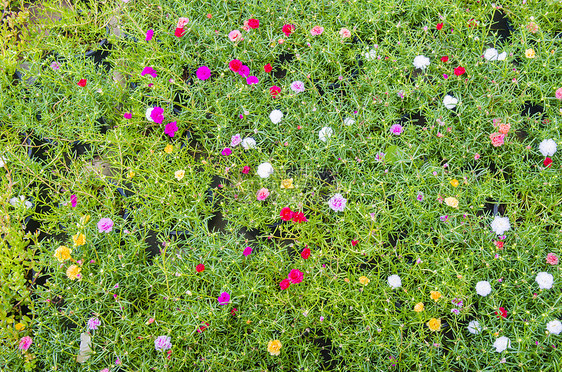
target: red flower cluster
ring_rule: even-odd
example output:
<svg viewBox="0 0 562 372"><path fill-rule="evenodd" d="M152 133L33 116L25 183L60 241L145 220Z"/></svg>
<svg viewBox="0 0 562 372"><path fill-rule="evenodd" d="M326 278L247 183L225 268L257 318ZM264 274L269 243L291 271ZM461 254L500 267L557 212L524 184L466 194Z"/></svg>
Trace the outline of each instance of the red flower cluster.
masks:
<svg viewBox="0 0 562 372"><path fill-rule="evenodd" d="M306 260L307 259L310 257L311 251L309 248L305 248L301 253L301 257Z"/></svg>
<svg viewBox="0 0 562 372"><path fill-rule="evenodd" d="M282 290L284 290L288 288L291 284L297 284L302 282L303 278L303 273L296 269L292 269L288 275L288 278L284 279L280 282L280 286Z"/></svg>
<svg viewBox="0 0 562 372"><path fill-rule="evenodd" d="M438 29L436 30L441 30L442 29L444 24L443 23L439 23L440 24L437 24L436 28Z"/></svg>
<svg viewBox="0 0 562 372"><path fill-rule="evenodd" d="M238 72L242 66L242 62L241 61L237 59L234 59L230 61L229 64L230 69L234 72Z"/></svg>
<svg viewBox="0 0 562 372"><path fill-rule="evenodd" d="M449 59L449 57L448 56L444 56L440 58L441 62L446 63Z"/></svg>
<svg viewBox="0 0 562 372"><path fill-rule="evenodd" d="M264 66L264 70L266 73L270 73L272 71L272 67L271 64L267 63L269 64L267 64Z"/></svg>
<svg viewBox="0 0 562 372"><path fill-rule="evenodd" d="M296 223L308 222L306 218L302 212L297 212L293 211L288 207L286 207L281 209L280 216L283 221L287 221L291 220Z"/></svg>

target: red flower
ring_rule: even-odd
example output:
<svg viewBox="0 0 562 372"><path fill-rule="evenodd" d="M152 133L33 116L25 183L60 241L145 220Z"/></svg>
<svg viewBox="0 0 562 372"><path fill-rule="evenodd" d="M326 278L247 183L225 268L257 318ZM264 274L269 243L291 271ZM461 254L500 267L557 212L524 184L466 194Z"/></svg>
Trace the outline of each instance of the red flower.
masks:
<svg viewBox="0 0 562 372"><path fill-rule="evenodd" d="M354 247L358 244L358 240L352 240L352 242L351 242L353 247Z"/></svg>
<svg viewBox="0 0 562 372"><path fill-rule="evenodd" d="M553 163L553 160L551 158L547 157L546 157L543 163L544 166L548 168L550 168L552 163Z"/></svg>
<svg viewBox="0 0 562 372"><path fill-rule="evenodd" d="M282 31L287 37L294 32L295 28L295 26L291 24L285 24L282 29Z"/></svg>
<svg viewBox="0 0 562 372"><path fill-rule="evenodd" d="M291 283L289 279L284 279L279 283L281 284L279 284L282 290L283 290L287 289L290 285Z"/></svg>
<svg viewBox="0 0 562 372"><path fill-rule="evenodd" d="M303 213L301 212L294 212L292 219L293 222L298 223L307 222L307 220Z"/></svg>
<svg viewBox="0 0 562 372"><path fill-rule="evenodd" d="M197 331L198 333L202 333L209 325L209 323L205 323L205 325L201 325Z"/></svg>
<svg viewBox="0 0 562 372"><path fill-rule="evenodd" d="M276 86L272 86L270 89L270 93L273 98L276 98L279 93L280 93L281 89L280 87Z"/></svg>
<svg viewBox="0 0 562 372"><path fill-rule="evenodd" d="M267 63L269 64L267 64L264 66L264 70L266 73L270 73L272 71L272 67L271 64Z"/></svg>
<svg viewBox="0 0 562 372"><path fill-rule="evenodd" d="M237 308L233 308L231 311L231 313L234 317L236 314L236 312L239 310Z"/></svg>
<svg viewBox="0 0 562 372"><path fill-rule="evenodd" d="M294 212L288 207L286 207L281 209L280 216L283 221L288 221L292 219L294 215Z"/></svg>
<svg viewBox="0 0 562 372"><path fill-rule="evenodd" d="M444 24L443 23L439 23L440 24L437 24L436 28L438 29L436 30L441 30L442 29Z"/></svg>
<svg viewBox="0 0 562 372"><path fill-rule="evenodd" d="M229 64L230 69L234 72L238 72L242 66L242 62L240 60L234 59L230 61Z"/></svg>
<svg viewBox="0 0 562 372"><path fill-rule="evenodd" d="M507 312L505 308L501 307L500 306L499 310L501 314L502 315L499 315L498 314L498 312L495 312L495 315L498 315L498 318L499 317L507 318Z"/></svg>
<svg viewBox="0 0 562 372"><path fill-rule="evenodd" d="M440 60L444 63L445 63L449 60L448 56L442 56Z"/></svg>
<svg viewBox="0 0 562 372"><path fill-rule="evenodd" d="M464 74L465 72L465 68L461 66L458 67L454 69L454 73L456 76L460 76Z"/></svg>
<svg viewBox="0 0 562 372"><path fill-rule="evenodd" d="M291 283L296 284L301 283L303 279L303 273L296 269L292 269L294 270L291 270L288 276L288 280L289 279Z"/></svg>
<svg viewBox="0 0 562 372"><path fill-rule="evenodd" d="M175 31L175 36L177 37L181 37L183 36L185 32L183 28L176 28Z"/></svg>
<svg viewBox="0 0 562 372"><path fill-rule="evenodd" d="M87 83L87 80L85 79L80 79L80 80L77 84L81 87L85 87Z"/></svg>
<svg viewBox="0 0 562 372"><path fill-rule="evenodd" d="M309 248L305 248L301 253L301 257L306 260L307 259L308 259L311 253L311 250Z"/></svg>
<svg viewBox="0 0 562 372"><path fill-rule="evenodd" d="M249 19L248 24L249 27L253 29L257 29L259 26L259 20L255 19Z"/></svg>
<svg viewBox="0 0 562 372"><path fill-rule="evenodd" d="M244 174L248 174L250 170L250 167L248 166L244 166L242 170L243 175Z"/></svg>
<svg viewBox="0 0 562 372"><path fill-rule="evenodd" d="M205 267L203 264L199 264L196 266L196 270L198 273L204 271Z"/></svg>
<svg viewBox="0 0 562 372"><path fill-rule="evenodd" d="M496 241L495 244L498 249L503 249L504 243L505 242L500 241Z"/></svg>

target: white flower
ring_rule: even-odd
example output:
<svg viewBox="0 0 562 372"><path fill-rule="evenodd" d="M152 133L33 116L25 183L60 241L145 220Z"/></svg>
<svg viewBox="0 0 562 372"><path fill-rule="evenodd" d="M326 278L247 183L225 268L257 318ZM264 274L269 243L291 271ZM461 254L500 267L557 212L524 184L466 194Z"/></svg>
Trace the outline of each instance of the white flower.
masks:
<svg viewBox="0 0 562 372"><path fill-rule="evenodd" d="M353 125L355 122L356 121L352 118L349 117L345 118L343 123L345 124L343 125L349 126Z"/></svg>
<svg viewBox="0 0 562 372"><path fill-rule="evenodd" d="M487 281L479 281L476 285L476 291L479 295L484 297L490 294L492 289L490 283Z"/></svg>
<svg viewBox="0 0 562 372"><path fill-rule="evenodd" d="M242 147L246 150L255 148L256 144L256 142L253 138L249 137L247 137L243 139L241 143Z"/></svg>
<svg viewBox="0 0 562 372"><path fill-rule="evenodd" d="M364 52L364 56L367 61L371 61L375 60L377 56L376 51L375 49L371 49L368 51Z"/></svg>
<svg viewBox="0 0 562 372"><path fill-rule="evenodd" d="M543 140L539 145L539 149L543 156L552 156L557 150L557 145L554 141L553 139L546 139L548 140Z"/></svg>
<svg viewBox="0 0 562 372"><path fill-rule="evenodd" d="M330 138L331 137L333 133L333 129L330 127L323 127L319 132L319 138L321 141L326 142L328 138Z"/></svg>
<svg viewBox="0 0 562 372"><path fill-rule="evenodd" d="M279 110L274 110L270 113L269 117L271 121L275 124L278 124L281 120L283 116L283 113Z"/></svg>
<svg viewBox="0 0 562 372"><path fill-rule="evenodd" d="M489 61L497 60L498 56L498 51L494 48L488 48L484 53L484 55L483 55L486 60Z"/></svg>
<svg viewBox="0 0 562 372"><path fill-rule="evenodd" d="M510 342L509 338L508 338L504 336L497 338L493 345L496 349L496 352L500 353L501 352L505 350L509 347L510 347Z"/></svg>
<svg viewBox="0 0 562 372"><path fill-rule="evenodd" d="M401 287L401 278L397 275L390 275L387 280L389 285L393 288L397 288Z"/></svg>
<svg viewBox="0 0 562 372"><path fill-rule="evenodd" d="M414 66L418 69L424 69L428 66L430 65L430 60L429 58L422 55L419 55L415 57L413 62Z"/></svg>
<svg viewBox="0 0 562 372"><path fill-rule="evenodd" d="M551 289L553 284L553 275L546 272L539 272L537 275L535 280L538 284L540 289Z"/></svg>
<svg viewBox="0 0 562 372"><path fill-rule="evenodd" d="M547 323L546 328L551 334L555 334L557 335L561 333L562 331L562 324L559 320L555 320Z"/></svg>
<svg viewBox="0 0 562 372"><path fill-rule="evenodd" d="M26 200L25 201L25 196L21 195L17 196L19 197L14 197L9 200L10 204L15 207L17 208L18 206L23 205L28 209L32 207L33 205L30 201Z"/></svg>
<svg viewBox="0 0 562 372"><path fill-rule="evenodd" d="M7 161L5 157L1 156L0 157L0 168L3 167L5 166L3 165L5 165Z"/></svg>
<svg viewBox="0 0 562 372"><path fill-rule="evenodd" d="M151 116L151 114L154 108L152 107L148 107L150 108L147 108L145 115L148 121L153 122L154 122L154 121Z"/></svg>
<svg viewBox="0 0 562 372"><path fill-rule="evenodd" d="M505 60L507 56L507 53L505 52L500 53L497 57L497 60Z"/></svg>
<svg viewBox="0 0 562 372"><path fill-rule="evenodd" d="M272 174L274 173L274 170L271 164L267 162L260 164L257 169L257 174L262 178L267 178Z"/></svg>
<svg viewBox="0 0 562 372"><path fill-rule="evenodd" d="M295 82L291 83L290 88L296 93L300 93L305 91L305 87L303 82L301 81L293 81Z"/></svg>
<svg viewBox="0 0 562 372"><path fill-rule="evenodd" d="M448 95L446 95L443 100L443 103L446 108L451 110L455 108L458 102L458 99L452 96Z"/></svg>
<svg viewBox="0 0 562 372"><path fill-rule="evenodd" d="M472 320L474 321L469 322L468 329L469 332L473 334L477 334L480 333L481 329L482 329L478 321L476 320Z"/></svg>
<svg viewBox="0 0 562 372"><path fill-rule="evenodd" d="M508 217L504 217L496 216L492 222L491 225L492 230L498 235L502 235L511 228L510 223L510 222Z"/></svg>

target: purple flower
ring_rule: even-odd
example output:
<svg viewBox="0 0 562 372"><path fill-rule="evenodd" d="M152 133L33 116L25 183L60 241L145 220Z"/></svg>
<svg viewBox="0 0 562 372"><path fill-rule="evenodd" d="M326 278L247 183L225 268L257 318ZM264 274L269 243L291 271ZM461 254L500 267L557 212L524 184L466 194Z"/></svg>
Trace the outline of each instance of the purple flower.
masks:
<svg viewBox="0 0 562 372"><path fill-rule="evenodd" d="M132 113L124 113L124 115L123 115L126 120L127 118L127 120L132 118Z"/></svg>
<svg viewBox="0 0 562 372"><path fill-rule="evenodd" d="M157 76L157 74L155 70L151 67L147 66L148 67L145 67L141 73L141 76L143 76L147 74L151 75L154 78L158 77Z"/></svg>
<svg viewBox="0 0 562 372"><path fill-rule="evenodd" d="M255 76L248 76L246 80L246 81L248 85L257 84L259 83L259 79Z"/></svg>
<svg viewBox="0 0 562 372"><path fill-rule="evenodd" d="M343 198L342 194L336 193L329 201L329 205L331 209L337 212L339 211L343 211L344 210L346 205L347 199Z"/></svg>
<svg viewBox="0 0 562 372"><path fill-rule="evenodd" d="M395 135L400 135L403 131L403 127L399 124L395 124L390 127L390 132Z"/></svg>
<svg viewBox="0 0 562 372"><path fill-rule="evenodd" d="M448 215L442 215L444 216L440 216L441 223L442 222L446 222L448 218Z"/></svg>
<svg viewBox="0 0 562 372"><path fill-rule="evenodd" d="M171 338L168 336L158 336L155 340L154 342L156 351L164 351L170 349L171 349L172 345L171 342Z"/></svg>
<svg viewBox="0 0 562 372"><path fill-rule="evenodd" d="M211 73L210 69L206 66L202 66L197 69L196 74L197 78L201 79L199 80L204 80L208 79L211 75Z"/></svg>
<svg viewBox="0 0 562 372"><path fill-rule="evenodd" d="M170 136L170 137L174 137L175 133L178 131L177 122L175 121L167 124L165 127L164 133Z"/></svg>
<svg viewBox="0 0 562 372"><path fill-rule="evenodd" d="M113 225L114 224L112 220L109 218L102 218L97 224L98 229L100 233L104 232L106 233L112 231Z"/></svg>
<svg viewBox="0 0 562 372"><path fill-rule="evenodd" d="M243 255L247 257L248 256L252 253L253 249L250 247L246 247L243 252Z"/></svg>
<svg viewBox="0 0 562 372"><path fill-rule="evenodd" d="M88 321L87 325L90 330L98 330L96 329L100 326L101 322L98 318L90 318Z"/></svg>
<svg viewBox="0 0 562 372"><path fill-rule="evenodd" d="M457 309L455 308L454 308L450 310L452 311L451 312L457 315L461 312Z"/></svg>
<svg viewBox="0 0 562 372"><path fill-rule="evenodd" d="M248 66L246 65L242 65L238 71L238 74L244 77L248 77L250 72L250 70Z"/></svg>
<svg viewBox="0 0 562 372"><path fill-rule="evenodd" d="M51 68L56 71L56 70L60 69L60 64L58 62L54 61L50 64L50 66Z"/></svg>
<svg viewBox="0 0 562 372"><path fill-rule="evenodd" d="M443 74L444 79L448 79L448 75L447 74Z"/></svg>
<svg viewBox="0 0 562 372"><path fill-rule="evenodd" d="M77 199L76 194L75 196L74 194L70 196L70 202L72 207L76 207L77 203Z"/></svg>
<svg viewBox="0 0 562 372"><path fill-rule="evenodd" d="M419 192L417 196L417 200L421 202L422 201L423 201L424 196L422 192Z"/></svg>
<svg viewBox="0 0 562 372"><path fill-rule="evenodd" d="M154 31L155 30L151 29L147 31L145 40L148 42L149 41L153 38Z"/></svg>
<svg viewBox="0 0 562 372"><path fill-rule="evenodd" d="M219 305L225 305L229 303L230 301L230 297L229 293L225 292L222 292L217 299L219 303Z"/></svg>
<svg viewBox="0 0 562 372"><path fill-rule="evenodd" d="M238 146L242 141L240 134L236 134L231 137L231 146L234 147Z"/></svg>
<svg viewBox="0 0 562 372"><path fill-rule="evenodd" d="M227 147L222 150L221 155L226 156L228 156L232 154L232 150L229 148Z"/></svg>

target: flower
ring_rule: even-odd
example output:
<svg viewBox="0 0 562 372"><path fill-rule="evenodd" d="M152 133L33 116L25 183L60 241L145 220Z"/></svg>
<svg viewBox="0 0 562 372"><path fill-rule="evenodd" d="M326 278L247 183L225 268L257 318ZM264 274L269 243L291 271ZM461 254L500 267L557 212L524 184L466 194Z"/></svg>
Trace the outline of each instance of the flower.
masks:
<svg viewBox="0 0 562 372"><path fill-rule="evenodd" d="M400 135L403 131L403 127L399 124L393 124L390 128L390 132L395 135Z"/></svg>
<svg viewBox="0 0 562 372"><path fill-rule="evenodd" d="M158 336L155 340L154 342L156 351L164 351L172 348L171 340L170 336Z"/></svg>
<svg viewBox="0 0 562 372"><path fill-rule="evenodd" d="M559 261L558 257L553 253L548 253L546 258L546 262L551 265L558 265Z"/></svg>
<svg viewBox="0 0 562 372"><path fill-rule="evenodd" d="M320 35L324 32L324 28L321 26L315 26L311 29L310 33L312 36L316 36Z"/></svg>
<svg viewBox="0 0 562 372"><path fill-rule="evenodd" d="M447 205L454 208L458 209L459 202L456 198L452 197L448 197L444 199L444 200L446 204Z"/></svg>
<svg viewBox="0 0 562 372"><path fill-rule="evenodd" d="M197 78L201 80L205 80L209 78L211 76L211 72L209 68L206 66L202 66L197 69L196 74Z"/></svg>
<svg viewBox="0 0 562 372"><path fill-rule="evenodd" d="M459 181L455 179L454 179L450 181L451 185L454 187L458 187L459 185Z"/></svg>
<svg viewBox="0 0 562 372"><path fill-rule="evenodd" d="M183 36L185 32L183 28L176 28L174 34L178 38Z"/></svg>
<svg viewBox="0 0 562 372"><path fill-rule="evenodd" d="M303 278L303 273L297 269L292 269L288 275L288 279L290 280L292 284L297 284L302 282Z"/></svg>
<svg viewBox="0 0 562 372"><path fill-rule="evenodd" d="M359 283L365 286L369 284L370 280L370 278L369 280L366 276L362 276L358 278L359 282Z"/></svg>
<svg viewBox="0 0 562 372"><path fill-rule="evenodd" d="M534 59L535 57L535 53L534 49L530 48L525 50L525 54L526 58L530 59Z"/></svg>
<svg viewBox="0 0 562 372"><path fill-rule="evenodd" d="M538 284L540 289L551 289L553 284L553 275L546 272L539 272L537 275L535 280Z"/></svg>
<svg viewBox="0 0 562 372"><path fill-rule="evenodd" d="M80 275L81 268L76 265L72 265L68 267L66 271L66 274L69 279L73 280L77 279Z"/></svg>
<svg viewBox="0 0 562 372"><path fill-rule="evenodd" d="M424 69L430 65L430 59L422 55L419 55L414 58L413 65L418 69Z"/></svg>
<svg viewBox="0 0 562 372"><path fill-rule="evenodd" d="M226 292L222 292L218 297L217 299L219 303L220 306L225 305L229 303L230 301L230 294Z"/></svg>
<svg viewBox="0 0 562 372"><path fill-rule="evenodd" d="M208 323L204 323L204 325L201 325L197 330L198 333L201 333L206 330L206 328L210 326L210 324Z"/></svg>
<svg viewBox="0 0 562 372"><path fill-rule="evenodd" d="M432 331L439 331L441 328L441 319L431 318L427 323L428 328Z"/></svg>
<svg viewBox="0 0 562 372"><path fill-rule="evenodd" d="M290 286L291 283L289 279L284 279L280 282L279 286L280 285L281 290L285 290L286 289Z"/></svg>
<svg viewBox="0 0 562 372"><path fill-rule="evenodd" d="M196 267L196 272L200 273L201 271L202 273L205 269L205 268L204 264L198 264Z"/></svg>
<svg viewBox="0 0 562 372"><path fill-rule="evenodd" d="M506 123L507 124L500 124L498 129L499 133L506 135L507 135L510 129L510 124Z"/></svg>
<svg viewBox="0 0 562 372"><path fill-rule="evenodd" d="M20 195L17 197L10 198L9 203L13 206L17 208L19 206L25 206L27 210L28 209L30 208L34 205L31 202L25 199L25 196L21 195Z"/></svg>
<svg viewBox="0 0 562 372"><path fill-rule="evenodd" d="M176 27L177 28L183 28L189 23L189 19L185 17L180 17L177 22Z"/></svg>
<svg viewBox="0 0 562 372"><path fill-rule="evenodd" d="M414 307L414 311L420 313L418 312L423 312L424 310L424 303L422 302L417 303Z"/></svg>
<svg viewBox="0 0 562 372"><path fill-rule="evenodd" d="M474 321L470 321L468 326L467 328L469 332L473 334L477 334L481 331L481 327L478 321L476 320L472 320Z"/></svg>
<svg viewBox="0 0 562 372"><path fill-rule="evenodd" d="M377 58L377 54L375 49L371 49L364 52L363 55L367 61L373 61Z"/></svg>
<svg viewBox="0 0 562 372"><path fill-rule="evenodd" d="M355 122L356 121L352 118L348 117L346 117L343 122L344 125L349 126L353 125Z"/></svg>
<svg viewBox="0 0 562 372"><path fill-rule="evenodd" d="M269 190L266 188L262 188L258 190L256 194L256 197L258 201L262 201L266 199L270 194Z"/></svg>
<svg viewBox="0 0 562 372"><path fill-rule="evenodd" d="M282 28L282 32L284 33L286 37L290 36L294 31L295 30L295 26L291 24L284 24Z"/></svg>
<svg viewBox="0 0 562 372"><path fill-rule="evenodd" d="M54 71L59 70L61 66L60 65L58 62L54 61L50 64L50 66Z"/></svg>
<svg viewBox="0 0 562 372"><path fill-rule="evenodd" d="M343 38L350 38L351 36L351 31L346 28L341 28L339 32L340 36Z"/></svg>
<svg viewBox="0 0 562 372"><path fill-rule="evenodd" d="M274 173L274 170L271 164L267 162L264 162L259 165L257 169L257 174L262 178L267 178L272 174Z"/></svg>
<svg viewBox="0 0 562 372"><path fill-rule="evenodd" d="M32 344L32 338L28 336L25 336L21 338L19 342L19 349L25 351L27 351L30 347Z"/></svg>
<svg viewBox="0 0 562 372"><path fill-rule="evenodd" d="M479 281L476 285L476 290L477 294L484 297L490 294L492 289L490 283L487 281Z"/></svg>
<svg viewBox="0 0 562 372"><path fill-rule="evenodd" d="M443 103L446 108L451 110L455 108L458 102L458 99L452 96L448 95L446 95L443 100Z"/></svg>
<svg viewBox="0 0 562 372"><path fill-rule="evenodd" d="M443 23L439 23L436 25L436 29L439 30L441 30L442 29L444 24Z"/></svg>
<svg viewBox="0 0 562 372"><path fill-rule="evenodd" d="M306 222L308 221L303 212L293 212L293 214L292 221L296 223L301 223Z"/></svg>
<svg viewBox="0 0 562 372"><path fill-rule="evenodd" d="M257 84L259 83L259 79L255 76L248 76L246 80L246 82L248 85Z"/></svg>
<svg viewBox="0 0 562 372"><path fill-rule="evenodd" d="M76 207L77 203L77 196L73 194L73 195L70 196L70 202L72 207Z"/></svg>
<svg viewBox="0 0 562 372"><path fill-rule="evenodd" d="M270 95L274 98L276 98L280 92L281 90L281 88L277 86L273 86L271 87L270 88Z"/></svg>
<svg viewBox="0 0 562 372"><path fill-rule="evenodd" d="M544 161L543 160L543 164L546 168L550 168L552 163L553 163L553 161L550 157L546 157Z"/></svg>
<svg viewBox="0 0 562 372"><path fill-rule="evenodd" d="M156 72L152 67L148 66L144 68L141 73L141 76L147 75L147 74L155 78L157 77L157 73Z"/></svg>
<svg viewBox="0 0 562 372"><path fill-rule="evenodd" d="M510 347L510 339L504 336L497 338L493 345L496 349L496 352L500 353Z"/></svg>
<svg viewBox="0 0 562 372"><path fill-rule="evenodd" d="M449 59L449 57L448 56L444 56L440 58L441 62L446 63Z"/></svg>
<svg viewBox="0 0 562 372"><path fill-rule="evenodd" d="M291 83L290 88L296 93L300 93L305 91L304 83L301 81L295 81Z"/></svg>
<svg viewBox="0 0 562 372"><path fill-rule="evenodd" d="M85 87L87 83L87 80L82 78L82 80L81 78L77 84L78 85L81 87Z"/></svg>
<svg viewBox="0 0 562 372"><path fill-rule="evenodd" d="M164 133L168 135L170 136L168 137L174 137L175 133L178 131L177 122L175 121L167 124L165 127Z"/></svg>
<svg viewBox="0 0 562 372"><path fill-rule="evenodd" d="M505 52L500 53L502 54L498 54L498 51L494 48L490 48L485 51L483 57L488 61L501 60L505 60L507 53Z"/></svg>
<svg viewBox="0 0 562 372"><path fill-rule="evenodd" d="M323 127L319 132L319 139L324 142L326 142L328 138L330 138L331 137L333 133L333 129L330 127Z"/></svg>
<svg viewBox="0 0 562 372"><path fill-rule="evenodd" d="M309 248L304 248L302 252L301 253L301 257L306 260L307 259L310 257L311 251Z"/></svg>
<svg viewBox="0 0 562 372"><path fill-rule="evenodd" d="M72 236L72 237L74 244L75 247L81 246L85 244L85 235L82 233L77 233L76 235Z"/></svg>
<svg viewBox="0 0 562 372"><path fill-rule="evenodd" d="M387 281L390 287L395 288L393 289L401 287L401 278L397 275L395 274L388 277Z"/></svg>
<svg viewBox="0 0 562 372"><path fill-rule="evenodd" d="M558 320L554 320L547 323L546 328L547 329L549 333L557 335L561 333L562 331L562 323Z"/></svg>
<svg viewBox="0 0 562 372"><path fill-rule="evenodd" d="M101 218L99 222L97 224L98 229L100 233L105 232L105 233L113 231L112 230L114 222L109 218Z"/></svg>
<svg viewBox="0 0 562 372"><path fill-rule="evenodd" d="M243 255L247 257L248 256L252 253L253 249L249 246L245 248L243 252Z"/></svg>
<svg viewBox="0 0 562 372"><path fill-rule="evenodd" d="M444 216L440 216L441 223L442 222L446 222L448 218L448 215L442 215Z"/></svg>
<svg viewBox="0 0 562 372"><path fill-rule="evenodd" d="M280 216L283 221L288 221L292 219L293 217L294 212L288 207L283 207L280 212Z"/></svg>
<svg viewBox="0 0 562 372"><path fill-rule="evenodd" d="M244 166L241 172L244 174L248 174L250 170L250 167L248 166Z"/></svg>
<svg viewBox="0 0 562 372"><path fill-rule="evenodd" d="M147 42L151 40L152 40L154 32L154 30L153 29L149 29L146 33L145 41L147 41Z"/></svg>
<svg viewBox="0 0 562 372"><path fill-rule="evenodd" d="M264 66L264 70L266 73L270 73L272 71L272 67L271 64L267 63L269 64L267 64Z"/></svg>
<svg viewBox="0 0 562 372"><path fill-rule="evenodd" d="M280 122L283 116L283 113L279 110L274 110L270 113L269 117L272 122L272 123L277 124Z"/></svg>
<svg viewBox="0 0 562 372"><path fill-rule="evenodd" d="M424 196L422 192L421 192L419 192L416 198L417 200L421 202L422 200L423 202Z"/></svg>
<svg viewBox="0 0 562 372"><path fill-rule="evenodd" d="M293 179L291 178L287 179L285 179L281 181L280 189L292 189L294 188L293 183Z"/></svg>
<svg viewBox="0 0 562 372"><path fill-rule="evenodd" d="M530 23L526 25L527 30L533 34L537 32L539 27L534 21L531 21Z"/></svg>
<svg viewBox="0 0 562 372"><path fill-rule="evenodd" d="M430 295L431 299L433 299L436 303L442 296L442 294L438 291L430 291Z"/></svg>
<svg viewBox="0 0 562 372"><path fill-rule="evenodd" d="M242 63L241 61L237 59L234 59L229 62L229 68L234 72L238 72L242 65Z"/></svg>
<svg viewBox="0 0 562 372"><path fill-rule="evenodd" d="M267 349L271 356L272 355L277 356L280 354L280 350L282 346L281 342L278 340L270 340L268 344Z"/></svg>
<svg viewBox="0 0 562 372"><path fill-rule="evenodd" d="M239 145L242 141L240 134L236 134L231 137L231 147L235 147Z"/></svg>
<svg viewBox="0 0 562 372"><path fill-rule="evenodd" d="M59 262L63 262L67 260L71 259L71 252L73 251L65 246L59 246L55 251L54 256Z"/></svg>
<svg viewBox="0 0 562 372"><path fill-rule="evenodd" d="M253 138L249 137L247 137L243 139L241 143L242 147L246 150L250 149L255 148L256 144L256 142Z"/></svg>
<svg viewBox="0 0 562 372"><path fill-rule="evenodd" d="M221 155L224 156L230 156L232 154L232 150L229 148L228 147L224 148L221 152Z"/></svg>
<svg viewBox="0 0 562 372"><path fill-rule="evenodd" d="M346 206L347 199L343 198L342 194L337 193L328 202L331 209L336 212L343 212Z"/></svg>
<svg viewBox="0 0 562 372"><path fill-rule="evenodd" d="M259 26L259 20L255 19L249 19L248 22L248 26L252 29L257 29Z"/></svg>
<svg viewBox="0 0 562 372"><path fill-rule="evenodd" d="M464 67L460 66L454 69L454 73L456 76L460 76L464 74L466 72Z"/></svg>
<svg viewBox="0 0 562 372"><path fill-rule="evenodd" d="M495 312L495 315L499 315L498 316L499 317L507 318L507 312L505 308L503 307L501 307L497 310L499 310L500 314L497 313L499 312Z"/></svg>
<svg viewBox="0 0 562 372"><path fill-rule="evenodd" d="M557 150L557 146L556 142L552 139L546 139L548 140L543 140L539 145L539 150L543 156L551 156L555 154Z"/></svg>
<svg viewBox="0 0 562 372"><path fill-rule="evenodd" d="M555 95L556 99L561 100L562 100L562 87L556 90Z"/></svg>
<svg viewBox="0 0 562 372"><path fill-rule="evenodd" d="M238 71L239 76L248 77L250 70L248 66L244 65L242 65Z"/></svg>
<svg viewBox="0 0 562 372"><path fill-rule="evenodd" d="M125 118L123 119L127 119L127 120L132 118L132 113L124 113L123 117Z"/></svg>
<svg viewBox="0 0 562 372"><path fill-rule="evenodd" d="M228 35L229 40L233 42L242 41L243 39L241 32L238 30L232 30Z"/></svg>
<svg viewBox="0 0 562 372"><path fill-rule="evenodd" d="M496 132L489 135L493 146L496 147L502 146L504 143L504 141L505 135L498 132Z"/></svg>
<svg viewBox="0 0 562 372"><path fill-rule="evenodd" d="M159 107L155 107L151 108L147 108L146 114L145 115L147 119L147 120L160 124L163 122L164 118L163 113L163 109Z"/></svg>
<svg viewBox="0 0 562 372"><path fill-rule="evenodd" d="M493 222L492 220L491 226L492 230L498 235L502 235L511 228L510 224L509 217L505 217L495 216Z"/></svg>
<svg viewBox="0 0 562 372"><path fill-rule="evenodd" d="M88 328L91 330L98 330L96 329L100 326L101 322L98 318L90 318L87 323Z"/></svg>

